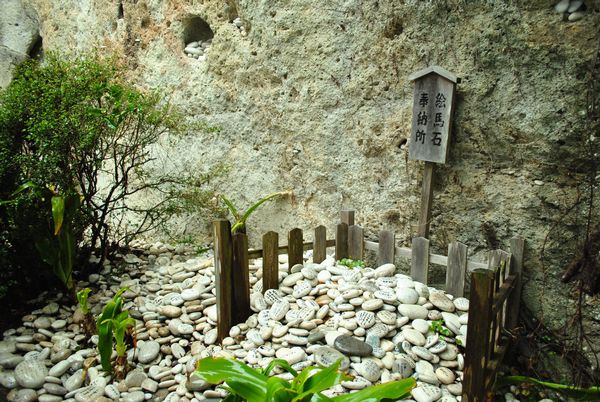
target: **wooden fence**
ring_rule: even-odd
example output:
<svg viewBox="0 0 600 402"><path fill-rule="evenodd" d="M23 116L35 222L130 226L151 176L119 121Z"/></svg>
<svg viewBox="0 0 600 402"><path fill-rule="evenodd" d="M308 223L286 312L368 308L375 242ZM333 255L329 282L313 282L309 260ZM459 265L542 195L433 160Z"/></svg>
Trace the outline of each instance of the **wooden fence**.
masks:
<svg viewBox="0 0 600 402"><path fill-rule="evenodd" d="M378 242L365 240L363 228L355 224L355 211L347 210L341 212L341 221L336 227L335 239L328 240L325 225L315 228L312 241L305 242L302 229L291 229L287 237L287 245L280 246L278 232L268 232L262 236L262 249L248 250L247 235L239 233L232 235L230 221L222 220L214 222L215 277L216 281L218 320L217 325L219 341L227 337L231 326L246 320L251 313L249 293L249 259L263 257L263 291L279 288L279 255L288 253L288 269L303 262L303 251L313 250L313 261L318 263L326 259L326 248L335 247L335 260L344 258L363 259L366 250L376 252L377 265L395 262L396 257L411 258L411 277L415 280L427 284L430 264L447 266L445 292L457 297L464 296L465 276L472 271L471 278L469 322L467 332L477 336L469 336L465 358L463 389L463 401L485 401L486 392L492 390L498 365L506 350L506 341L502 334L517 325L520 296L524 240L517 237L511 240L511 254L501 250L490 251L487 264L467 259L468 247L460 242L449 243L447 256L432 254L429 249L429 240L422 237L412 238L412 248L396 247L394 233L386 230L379 231Z"/></svg>

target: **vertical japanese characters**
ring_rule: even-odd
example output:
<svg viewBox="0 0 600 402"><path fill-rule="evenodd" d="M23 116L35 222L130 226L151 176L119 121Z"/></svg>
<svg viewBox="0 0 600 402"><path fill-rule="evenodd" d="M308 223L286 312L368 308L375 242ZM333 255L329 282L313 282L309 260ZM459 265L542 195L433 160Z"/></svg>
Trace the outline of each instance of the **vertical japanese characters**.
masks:
<svg viewBox="0 0 600 402"><path fill-rule="evenodd" d="M415 88L413 108L413 117L409 153L409 159L440 163L445 163L446 159L454 87L455 83L444 76L437 74L434 70L415 79Z"/></svg>

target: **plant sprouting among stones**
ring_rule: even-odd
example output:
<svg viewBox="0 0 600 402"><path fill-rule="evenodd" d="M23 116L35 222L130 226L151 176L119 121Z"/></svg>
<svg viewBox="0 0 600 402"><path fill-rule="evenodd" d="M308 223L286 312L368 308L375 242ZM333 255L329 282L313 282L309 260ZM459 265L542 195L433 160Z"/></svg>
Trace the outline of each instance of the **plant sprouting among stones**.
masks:
<svg viewBox="0 0 600 402"><path fill-rule="evenodd" d="M199 378L212 384L219 384L225 381L225 387L231 394L223 401L232 402L290 402L294 401L303 402L315 401L324 402L328 401L345 402L374 402L407 398L410 392L416 383L412 378L375 385L356 392L337 396L330 398L321 393L343 381L350 380L350 376L338 370L341 363L341 359L328 367L319 367L313 366L307 367L299 373L294 370L285 359L276 359L263 369L254 369L241 362L231 359L207 357L198 361L196 374ZM294 377L290 382L276 376L270 376L272 370L277 366L290 373Z"/></svg>
<svg viewBox="0 0 600 402"><path fill-rule="evenodd" d="M102 369L110 373L114 373L115 377L119 379L124 378L127 368L126 351L129 344L127 337L131 336L131 346L135 346L134 335L133 330L135 326L135 320L129 316L129 312L123 309L123 299L122 294L129 289L123 287L115 295L112 300L107 303L102 312L96 321L97 331L99 336L98 345L98 349L100 353ZM113 338L116 343L116 347L117 357L113 366L111 363L111 357L113 350Z"/></svg>
<svg viewBox="0 0 600 402"><path fill-rule="evenodd" d="M88 296L92 289L89 288L85 288L79 291L78 291L76 295L80 308L84 315L84 319L82 325L84 333L88 339L96 333L96 325L94 317L90 310L88 303Z"/></svg>
<svg viewBox="0 0 600 402"><path fill-rule="evenodd" d="M452 336L452 334L450 330L443 325L445 321L441 320L433 320L430 324L430 330L431 330L442 335L448 337Z"/></svg>
<svg viewBox="0 0 600 402"><path fill-rule="evenodd" d="M364 261L360 260L354 260L349 258L345 258L340 260L337 262L337 265L341 265L345 266L349 268L362 268L366 267Z"/></svg>

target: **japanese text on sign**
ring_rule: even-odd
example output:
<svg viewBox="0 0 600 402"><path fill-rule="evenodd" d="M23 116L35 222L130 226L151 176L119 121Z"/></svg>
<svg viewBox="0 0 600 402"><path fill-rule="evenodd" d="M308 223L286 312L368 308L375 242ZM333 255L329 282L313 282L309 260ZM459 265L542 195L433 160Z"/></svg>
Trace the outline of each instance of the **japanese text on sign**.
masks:
<svg viewBox="0 0 600 402"><path fill-rule="evenodd" d="M454 83L436 74L432 73L419 78L415 80L415 89L413 107L413 118L410 142L409 155L410 159L441 163L445 163L446 159L454 85Z"/></svg>

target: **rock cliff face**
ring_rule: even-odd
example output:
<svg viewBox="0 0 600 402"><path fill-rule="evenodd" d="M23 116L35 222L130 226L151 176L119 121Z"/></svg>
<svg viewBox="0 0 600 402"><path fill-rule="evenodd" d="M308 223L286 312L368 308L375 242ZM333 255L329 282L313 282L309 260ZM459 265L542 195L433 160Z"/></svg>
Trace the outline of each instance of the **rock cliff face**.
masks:
<svg viewBox="0 0 600 402"><path fill-rule="evenodd" d="M565 246L556 227L566 226L574 233L582 233L582 218L567 218L581 193L587 167L580 164L589 136L588 91L598 47L599 1L586 1L587 13L577 22L565 21L555 10L553 1L466 2L458 0L436 1L370 1L162 0L21 0L9 0L14 12L1 18L2 85L8 83L7 70L31 51L39 33L45 50L118 52L129 67L130 76L141 86L161 89L192 118L203 118L223 129L217 133L197 133L183 143L175 167L196 170L225 161L230 173L215 179L220 191L245 205L273 191L292 189L296 200L268 204L252 218L250 237L269 230L284 231L297 225L305 229L335 222L340 208L353 208L371 237L381 228L395 229L399 242L409 243L419 207L421 164L407 160L407 141L411 126L412 84L407 78L412 72L437 63L460 77L448 164L436 167L431 239L435 250L444 252L447 242L456 239L469 245L471 253L479 254L491 247L506 247L509 238L518 233L527 239L525 304L555 330L569 323L565 310L574 308L570 286L558 282L563 268L576 251ZM212 44L200 61L183 52L187 44L212 38ZM598 330L598 321L589 321L590 328ZM599 314L597 305L590 304L592 314Z"/></svg>

